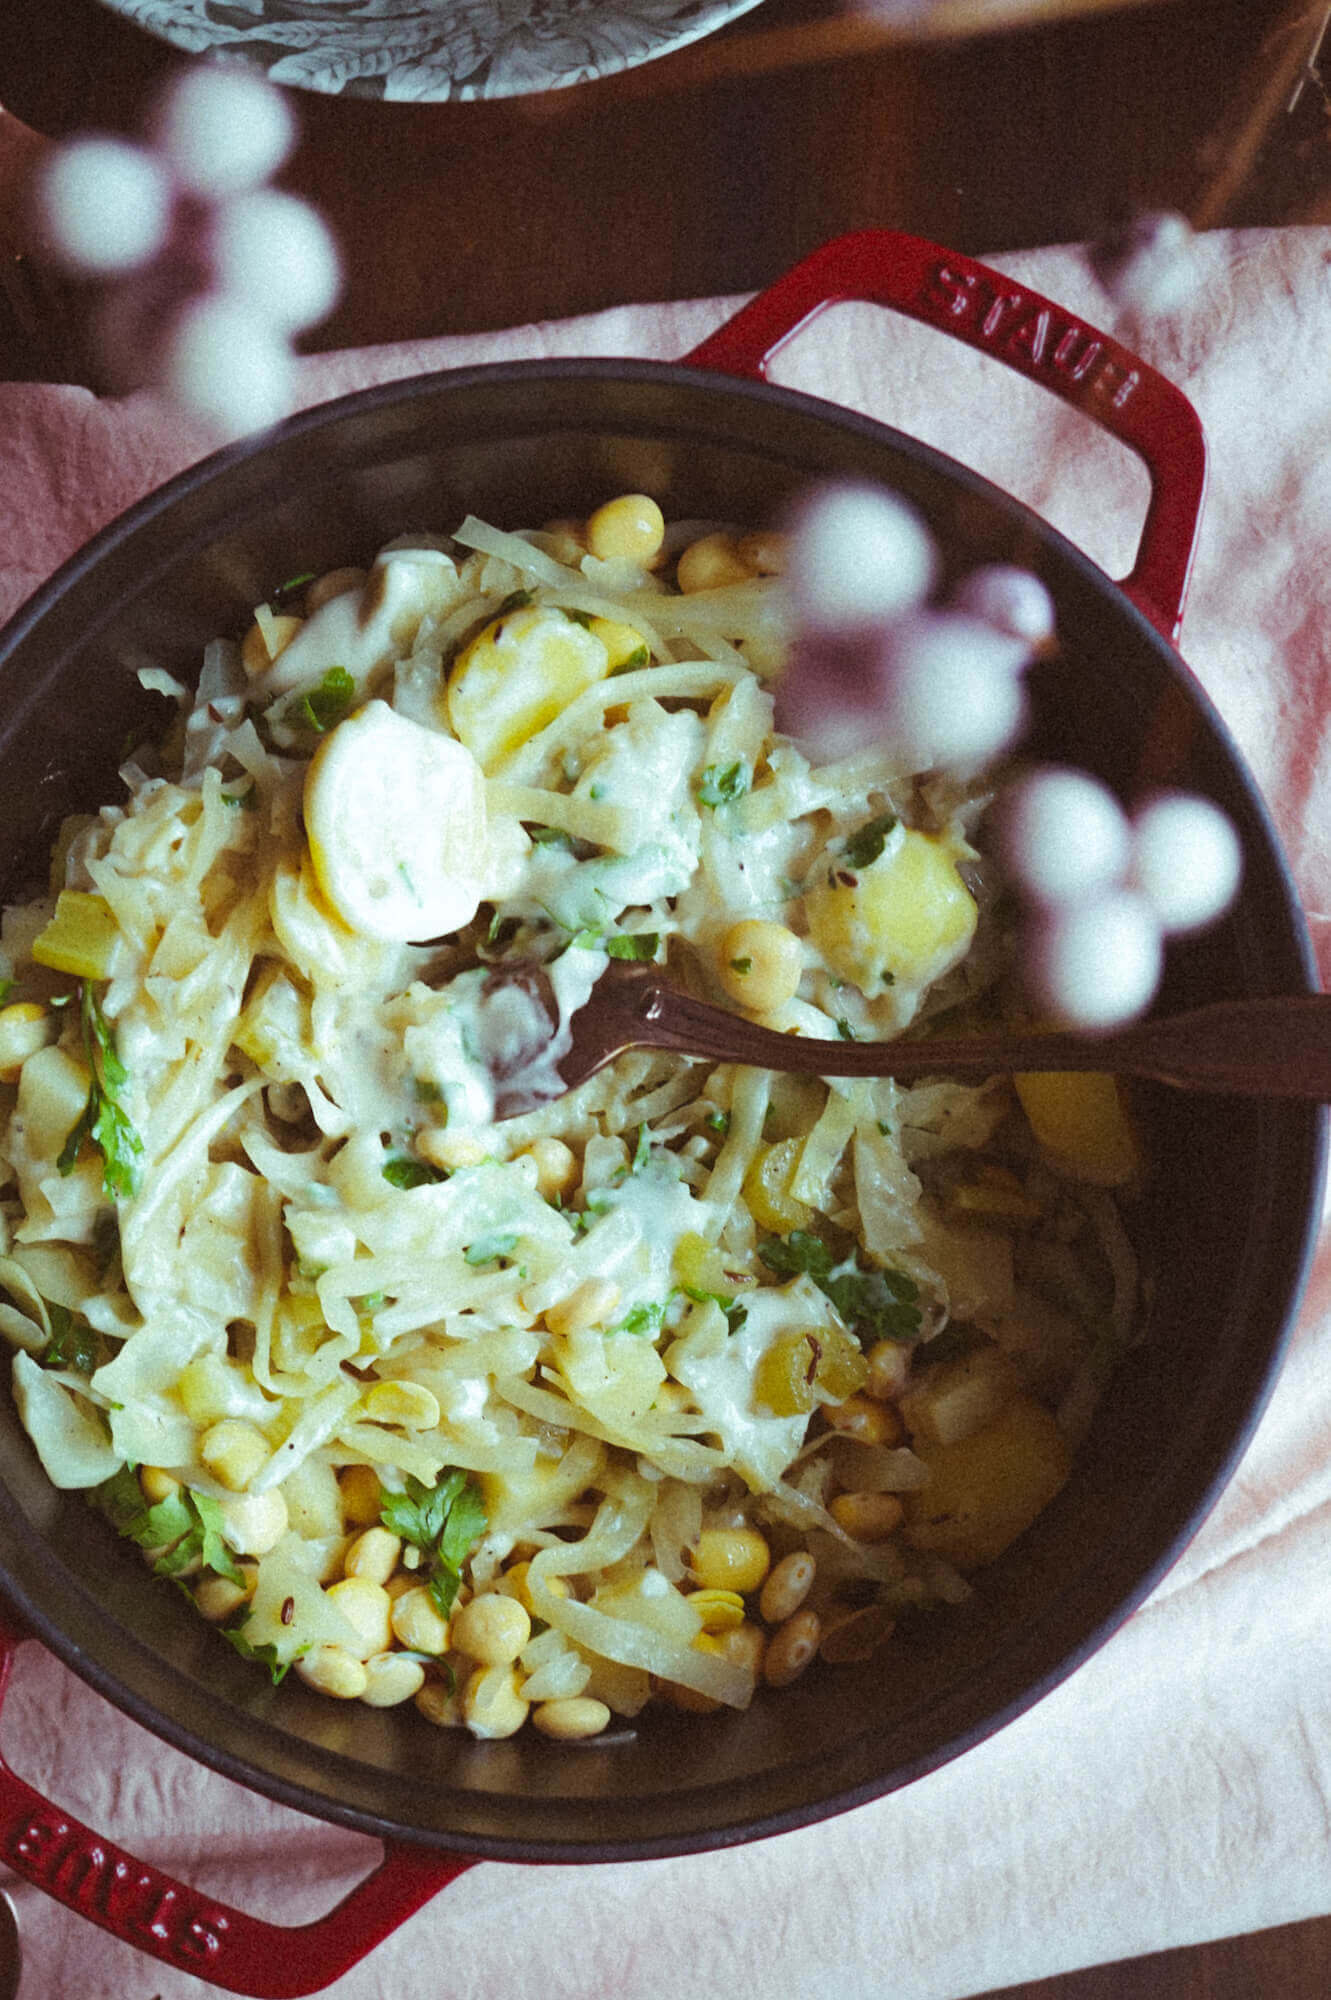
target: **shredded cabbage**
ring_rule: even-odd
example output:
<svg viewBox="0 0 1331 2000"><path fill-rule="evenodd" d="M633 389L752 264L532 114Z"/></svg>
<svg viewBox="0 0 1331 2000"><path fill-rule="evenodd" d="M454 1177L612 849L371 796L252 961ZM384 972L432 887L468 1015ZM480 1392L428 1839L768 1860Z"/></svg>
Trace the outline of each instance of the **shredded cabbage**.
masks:
<svg viewBox="0 0 1331 2000"><path fill-rule="evenodd" d="M791 1032L889 1037L952 1006L999 1008L1003 941L974 833L991 785L914 784L885 745L820 771L774 731L768 673L780 660L785 602L774 576L683 597L663 577L624 563L556 560L553 536L511 534L470 518L453 535L406 540L309 617L285 650L274 605L260 607L253 634L209 646L195 697L162 668L140 678L178 708L159 748L136 751L121 801L69 824L56 848L50 898L5 912L3 970L35 1044L0 1077L0 1314L21 1421L53 1483L100 1493L137 1467L147 1509L177 1488L216 1508L226 1546L151 1548L246 1656L333 1693L379 1700L385 1656L428 1716L494 1735L560 1701L633 1717L651 1699L743 1709L762 1677L761 1567L731 1593L703 1560L708 1546L812 1553L818 1578L802 1615L828 1622L874 1601L898 1610L968 1591L944 1547L912 1532L911 1505L931 1488L926 1432L957 1423L958 1394L1034 1397L1078 1435L1135 1321L1137 1268L1113 1198L1076 1185L1041 1159L1007 1083L818 1083L634 1052L577 1091L505 1120L506 1077L544 1061L613 957L653 958L695 989L734 999L751 963L731 942L743 923L797 939L798 985L754 1008ZM483 846L466 858L487 893L460 932L421 943L368 935L345 922L327 885L356 856L312 852L301 810L322 741L364 703L385 701L418 728L453 739L452 689L515 602L545 610L546 663L520 664L533 696L485 768ZM883 939L837 900L890 824L951 857L977 907L973 945L916 979L885 970ZM467 1693L494 1665L458 1643L468 1606L498 1593L523 1607L507 1695ZM603 637L625 660L548 710L561 618ZM115 937L105 960L50 943L70 912L97 907ZM851 1532L844 1496L878 1502L882 1533ZM79 986L96 991L101 1046L79 1039ZM488 1010L497 981L517 994L501 1027ZM133 1135L135 1173L115 1179L115 1147Z"/></svg>

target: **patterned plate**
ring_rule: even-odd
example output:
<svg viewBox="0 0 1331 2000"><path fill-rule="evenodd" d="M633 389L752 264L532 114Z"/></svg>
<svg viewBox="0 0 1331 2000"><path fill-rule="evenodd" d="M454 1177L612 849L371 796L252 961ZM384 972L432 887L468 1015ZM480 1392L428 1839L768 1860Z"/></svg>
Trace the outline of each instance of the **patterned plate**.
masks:
<svg viewBox="0 0 1331 2000"><path fill-rule="evenodd" d="M217 54L261 68L276 84L326 93L406 102L500 98L559 88L621 71L683 46L748 11L759 0L103 0L122 17L190 54Z"/></svg>

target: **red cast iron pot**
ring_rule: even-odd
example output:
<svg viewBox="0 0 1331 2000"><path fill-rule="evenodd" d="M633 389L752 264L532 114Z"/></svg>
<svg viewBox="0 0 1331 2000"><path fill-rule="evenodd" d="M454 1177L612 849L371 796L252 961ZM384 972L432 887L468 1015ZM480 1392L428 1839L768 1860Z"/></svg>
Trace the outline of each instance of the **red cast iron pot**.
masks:
<svg viewBox="0 0 1331 2000"><path fill-rule="evenodd" d="M647 487L670 514L764 520L811 475L862 474L902 491L925 514L952 565L1007 558L1036 568L1056 598L1063 654L1034 674L1036 745L1092 767L1128 795L1147 777L1208 791L1237 821L1247 854L1244 886L1231 916L1204 938L1173 949L1166 1002L1314 990L1309 947L1292 886L1259 796L1223 726L1174 650L1205 477L1201 428L1185 399L1134 355L1009 279L913 238L871 233L835 241L800 265L677 365L597 361L484 367L397 383L306 412L261 441L221 453L146 499L71 560L0 635L0 849L14 894L64 811L115 796L115 755L146 704L132 671L146 656L187 674L204 644L290 573L347 563L409 525L448 526L469 509L510 526L583 510L617 489ZM1153 1287L1144 1345L1114 1383L1065 1493L981 1582L975 1604L901 1639L891 1667L819 1671L739 1717L647 1713L636 1728L582 1747L432 1731L414 1714L329 1703L291 1681L273 1690L72 1497L51 1490L5 1398L0 1579L16 1639L34 1633L97 1690L168 1741L275 1800L384 1838L384 1863L330 1915L302 1928L277 1927L216 1903L129 1857L0 1769L0 1859L93 1921L222 1989L264 1997L317 1992L471 1861L602 1862L698 1851L773 1834L865 1802L941 1765L1024 1710L1084 1660L1147 1594L1210 1508L1262 1409L1298 1299L1320 1203L1325 1117L1312 1106L1175 1098L1157 1107L1152 1195L1139 1231ZM760 380L775 351L813 314L847 297L880 302L951 333L1086 411L1145 459L1152 491L1134 571L1117 586L1034 515L951 461L883 426Z"/></svg>

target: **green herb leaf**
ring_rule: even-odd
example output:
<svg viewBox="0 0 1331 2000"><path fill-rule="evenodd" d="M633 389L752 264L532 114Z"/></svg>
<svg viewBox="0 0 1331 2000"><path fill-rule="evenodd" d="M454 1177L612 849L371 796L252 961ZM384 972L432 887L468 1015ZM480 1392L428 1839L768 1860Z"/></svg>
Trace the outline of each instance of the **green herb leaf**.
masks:
<svg viewBox="0 0 1331 2000"><path fill-rule="evenodd" d="M765 1238L759 1245L759 1255L768 1268L779 1275L808 1274L819 1284L830 1275L834 1265L832 1253L822 1239L808 1231L797 1230L784 1237Z"/></svg>
<svg viewBox="0 0 1331 2000"><path fill-rule="evenodd" d="M655 1334L661 1328L669 1300L642 1304L633 1308L623 1319L609 1330L613 1333L623 1333L633 1335Z"/></svg>
<svg viewBox="0 0 1331 2000"><path fill-rule="evenodd" d="M573 837L563 829L545 825L532 825L527 830L531 841L538 846L556 847L571 851L574 847Z"/></svg>
<svg viewBox="0 0 1331 2000"><path fill-rule="evenodd" d="M299 1647L288 1660L280 1658L274 1645L270 1640L255 1644L245 1637L244 1626L236 1627L220 1627L221 1635L243 1659L263 1665L267 1668L273 1685L279 1686L295 1661L310 1650L308 1643Z"/></svg>
<svg viewBox="0 0 1331 2000"><path fill-rule="evenodd" d="M118 1054L114 1036L94 992L92 981L80 981L82 1037L92 1079L83 1112L66 1138L56 1163L62 1177L74 1171L85 1140L91 1139L103 1155L103 1189L109 1197L130 1196L137 1192L142 1141L116 1093L128 1082L128 1074Z"/></svg>
<svg viewBox="0 0 1331 2000"><path fill-rule="evenodd" d="M729 968L741 977L747 976L752 968L752 958L748 954L731 960Z"/></svg>
<svg viewBox="0 0 1331 2000"><path fill-rule="evenodd" d="M570 936L567 949L575 948L593 950L602 948L604 939L602 930L585 926Z"/></svg>
<svg viewBox="0 0 1331 2000"><path fill-rule="evenodd" d="M340 666L334 666L325 673L318 687L300 699L296 707L296 716L319 734L326 733L346 716L356 697L356 683L349 671Z"/></svg>
<svg viewBox="0 0 1331 2000"><path fill-rule="evenodd" d="M635 962L652 962L656 957L660 942L660 933L639 933L631 935L625 934L612 937L606 941L605 948L609 957L616 960Z"/></svg>
<svg viewBox="0 0 1331 2000"><path fill-rule="evenodd" d="M838 1017L835 1023L838 1037L846 1041L852 1042L858 1039L854 1029L845 1017Z"/></svg>
<svg viewBox="0 0 1331 2000"><path fill-rule="evenodd" d="M404 1493L383 1493L381 1508L382 1524L419 1549L429 1558L428 1587L436 1604L447 1617L461 1583L463 1565L488 1521L480 1489L464 1470L453 1469L443 1474L433 1489L408 1474Z"/></svg>
<svg viewBox="0 0 1331 2000"><path fill-rule="evenodd" d="M922 1318L917 1304L918 1288L905 1274L891 1268L852 1271L833 1278L822 1287L843 1320L864 1344L871 1345L882 1338L908 1344L918 1339Z"/></svg>
<svg viewBox="0 0 1331 2000"><path fill-rule="evenodd" d="M697 788L697 796L702 805L714 810L720 806L733 803L744 796L750 788L748 772L742 759L727 766L711 765L703 770Z"/></svg>
<svg viewBox="0 0 1331 2000"><path fill-rule="evenodd" d="M630 1167L630 1174L637 1174L647 1165L651 1150L651 1135L648 1127L645 1123L639 1125L634 1153Z"/></svg>
<svg viewBox="0 0 1331 2000"><path fill-rule="evenodd" d="M163 1550L152 1566L156 1574L173 1578L197 1560L215 1573L239 1584L245 1579L223 1538L221 1506L214 1498L184 1486L151 1507L144 1501L135 1471L125 1465L111 1479L90 1490L90 1497L121 1534L145 1549Z"/></svg>
<svg viewBox="0 0 1331 2000"><path fill-rule="evenodd" d="M464 1251L464 1260L468 1265L479 1266L508 1257L518 1241L517 1234L495 1234L480 1238Z"/></svg>
<svg viewBox="0 0 1331 2000"><path fill-rule="evenodd" d="M443 1171L421 1160L405 1155L391 1157L385 1162L381 1170L384 1179L395 1188L407 1190L442 1181L446 1176Z"/></svg>
<svg viewBox="0 0 1331 2000"><path fill-rule="evenodd" d="M848 1269L838 1270L832 1251L820 1238L807 1231L795 1231L785 1238L767 1238L759 1244L759 1258L777 1275L807 1274L829 1299L839 1315L865 1345L884 1338L907 1344L919 1338L921 1316L918 1306L918 1288L907 1275L889 1267L863 1270L851 1259Z"/></svg>
<svg viewBox="0 0 1331 2000"><path fill-rule="evenodd" d="M724 1111L718 1110L707 1115L704 1120L706 1127L722 1136L728 1134L730 1126L730 1114Z"/></svg>
<svg viewBox="0 0 1331 2000"><path fill-rule="evenodd" d="M842 852L846 863L853 868L868 868L881 857L888 838L898 823L894 814L885 814L867 822L844 842Z"/></svg>
<svg viewBox="0 0 1331 2000"><path fill-rule="evenodd" d="M315 571L307 571L292 577L276 587L270 594L269 600L270 608L279 606L315 579Z"/></svg>
<svg viewBox="0 0 1331 2000"><path fill-rule="evenodd" d="M713 1303L720 1307L726 1318L728 1329L731 1333L738 1332L747 1320L747 1306L737 1300L734 1296L692 1287L687 1285L680 1288L685 1296L695 1303Z"/></svg>
<svg viewBox="0 0 1331 2000"><path fill-rule="evenodd" d="M102 1336L81 1317L77 1317L68 1309L56 1303L47 1301L47 1311L52 1331L49 1339L38 1357L41 1367L61 1369L89 1376L109 1357L109 1350Z"/></svg>
<svg viewBox="0 0 1331 2000"><path fill-rule="evenodd" d="M506 595L497 608L495 616L501 618L516 610L529 607L534 601L533 593L530 589L520 588Z"/></svg>

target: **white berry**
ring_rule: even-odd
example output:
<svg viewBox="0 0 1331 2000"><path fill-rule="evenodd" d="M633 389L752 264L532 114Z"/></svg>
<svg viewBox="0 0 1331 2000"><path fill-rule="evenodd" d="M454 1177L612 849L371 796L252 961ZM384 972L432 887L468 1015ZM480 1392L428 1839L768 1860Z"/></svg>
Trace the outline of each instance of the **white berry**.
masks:
<svg viewBox="0 0 1331 2000"><path fill-rule="evenodd" d="M1028 930L1024 959L1028 986L1041 1009L1071 1026L1086 1030L1104 1030L1136 1017L1149 1005L1159 981L1163 952L1160 928L1150 907L1141 896L1119 888L1091 902L1038 917Z"/></svg>
<svg viewBox="0 0 1331 2000"><path fill-rule="evenodd" d="M1233 899L1238 887L1242 866L1239 840L1233 826L1220 808L1202 797L1175 793L1161 796L1148 803L1135 817L1132 835L1131 879L1150 904L1163 928L1171 934L1199 929L1219 916Z"/></svg>
<svg viewBox="0 0 1331 2000"><path fill-rule="evenodd" d="M334 240L320 217L304 201L275 189L258 189L219 204L212 221L210 250L218 288L244 301L265 318L294 332L305 328L324 318L336 302L342 278Z"/></svg>
<svg viewBox="0 0 1331 2000"><path fill-rule="evenodd" d="M830 763L850 754L881 737L881 718L876 705L870 660L863 645L839 647L832 642L799 636L774 690L776 727L795 740L812 763Z"/></svg>
<svg viewBox="0 0 1331 2000"><path fill-rule="evenodd" d="M256 187L271 177L287 157L294 142L294 120L283 95L259 75L235 68L201 65L183 74L165 90L152 121L152 138L179 182L192 193L216 199Z"/></svg>
<svg viewBox="0 0 1331 2000"><path fill-rule="evenodd" d="M787 577L797 624L810 633L850 634L883 624L923 601L933 583L936 561L932 538L916 514L896 496L868 484L828 483L805 494L789 518L790 548Z"/></svg>
<svg viewBox="0 0 1331 2000"><path fill-rule="evenodd" d="M1121 306L1140 315L1169 313L1185 303L1197 284L1194 232L1185 217L1173 211L1147 212L1136 218L1124 236L1096 253L1101 277L1111 296Z"/></svg>
<svg viewBox="0 0 1331 2000"><path fill-rule="evenodd" d="M955 606L1034 646L1046 643L1055 632L1055 608L1047 587L1031 572L1006 564L990 564L976 569L963 578L952 596Z"/></svg>
<svg viewBox="0 0 1331 2000"><path fill-rule="evenodd" d="M1128 821L1109 789L1085 772L1052 765L1031 773L1011 788L1001 802L997 814L1000 847L1004 861L1024 895L1046 906L1062 906L1097 897L1123 878L1129 862L1130 840Z"/></svg>
<svg viewBox="0 0 1331 2000"><path fill-rule="evenodd" d="M183 310L164 343L160 373L162 387L184 410L205 421L224 438L236 438L269 425L288 412L295 372L290 348L268 323L238 302L214 296L192 300Z"/></svg>
<svg viewBox="0 0 1331 2000"><path fill-rule="evenodd" d="M39 223L54 252L71 267L92 274L104 275L136 269L149 261L162 246L169 226L172 197L168 176L150 153L114 136L90 134L61 145L51 154L37 182L36 195Z"/></svg>
<svg viewBox="0 0 1331 2000"><path fill-rule="evenodd" d="M1020 671L1027 658L1027 647L977 620L956 612L918 612L899 620L884 633L877 660L880 731L909 770L925 770L943 766L972 770L1004 752L1015 739L1024 721L1025 700Z"/></svg>

